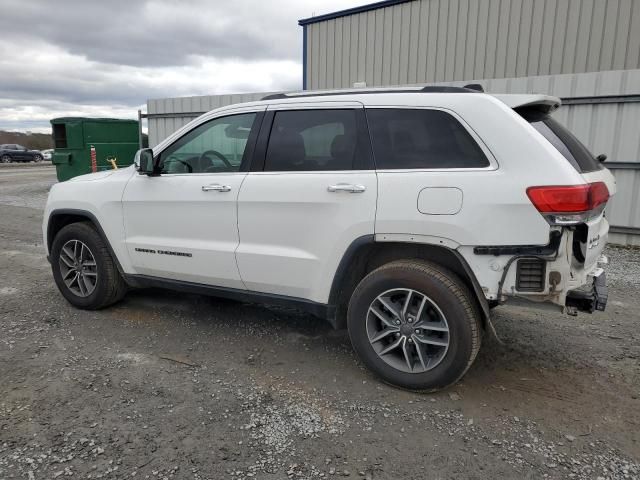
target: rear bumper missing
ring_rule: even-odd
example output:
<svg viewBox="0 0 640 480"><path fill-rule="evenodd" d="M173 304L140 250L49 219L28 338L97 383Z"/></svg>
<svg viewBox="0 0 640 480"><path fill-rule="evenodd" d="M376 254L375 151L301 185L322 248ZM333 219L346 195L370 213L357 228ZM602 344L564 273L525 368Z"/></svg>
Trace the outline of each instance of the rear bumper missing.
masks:
<svg viewBox="0 0 640 480"><path fill-rule="evenodd" d="M578 311L592 313L595 311L604 311L608 300L608 289L606 281L606 276L602 268L598 268L593 275L593 280L590 288L583 288L574 290L570 290L567 294L565 304L568 310Z"/></svg>

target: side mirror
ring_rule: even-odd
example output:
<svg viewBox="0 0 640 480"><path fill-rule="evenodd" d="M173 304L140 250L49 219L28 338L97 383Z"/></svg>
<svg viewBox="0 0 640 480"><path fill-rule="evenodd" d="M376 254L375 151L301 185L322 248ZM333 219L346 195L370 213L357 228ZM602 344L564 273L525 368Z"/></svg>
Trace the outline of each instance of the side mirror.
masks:
<svg viewBox="0 0 640 480"><path fill-rule="evenodd" d="M148 148L138 150L135 156L134 161L135 166L137 170L140 174L153 175L155 170L154 165L153 150Z"/></svg>
<svg viewBox="0 0 640 480"><path fill-rule="evenodd" d="M601 154L597 156L596 159L601 163L605 162L607 158L608 158L606 154Z"/></svg>

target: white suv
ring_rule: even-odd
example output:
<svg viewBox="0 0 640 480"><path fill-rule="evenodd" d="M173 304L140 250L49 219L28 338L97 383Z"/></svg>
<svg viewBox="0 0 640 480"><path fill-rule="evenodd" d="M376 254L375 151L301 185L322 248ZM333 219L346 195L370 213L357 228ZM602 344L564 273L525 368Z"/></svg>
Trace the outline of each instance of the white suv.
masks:
<svg viewBox="0 0 640 480"><path fill-rule="evenodd" d="M541 95L487 95L468 88L430 87L420 89L314 92L269 96L261 101L219 108L199 117L154 148L139 151L135 167L80 176L51 188L42 227L54 278L65 299L81 309L99 309L120 300L129 287L153 286L267 303L289 304L329 320L336 328L347 327L354 348L364 363L385 381L414 391L436 389L455 383L471 365L479 349L483 330L490 327L490 307L507 302L551 305L568 312L604 310L607 293L601 255L609 231L603 208L616 189L613 176L577 139L549 115L561 104L558 98Z"/></svg>

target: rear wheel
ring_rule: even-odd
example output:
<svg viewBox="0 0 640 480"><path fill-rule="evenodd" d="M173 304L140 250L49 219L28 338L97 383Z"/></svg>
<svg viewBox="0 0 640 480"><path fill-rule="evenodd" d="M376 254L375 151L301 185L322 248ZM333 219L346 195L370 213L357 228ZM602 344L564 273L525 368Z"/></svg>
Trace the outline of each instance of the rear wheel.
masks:
<svg viewBox="0 0 640 480"><path fill-rule="evenodd" d="M11 156L6 154L1 156L0 157L0 163L10 163L12 160Z"/></svg>
<svg viewBox="0 0 640 480"><path fill-rule="evenodd" d="M348 308L348 328L353 347L364 364L385 381L396 386L412 390L435 390L446 387L458 381L472 364L480 348L480 315L476 303L467 288L455 274L435 264L418 260L392 262L373 271L362 280L353 294Z"/></svg>
<svg viewBox="0 0 640 480"><path fill-rule="evenodd" d="M126 286L105 243L90 223L82 222L66 225L56 236L51 247L51 262L54 279L62 295L74 306L84 309L100 309L119 301L126 292Z"/></svg>

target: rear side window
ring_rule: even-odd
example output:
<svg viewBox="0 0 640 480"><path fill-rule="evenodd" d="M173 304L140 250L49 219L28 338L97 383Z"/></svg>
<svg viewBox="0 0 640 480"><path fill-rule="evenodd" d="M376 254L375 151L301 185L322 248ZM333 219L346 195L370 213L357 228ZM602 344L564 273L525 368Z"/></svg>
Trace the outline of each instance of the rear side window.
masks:
<svg viewBox="0 0 640 480"><path fill-rule="evenodd" d="M565 127L550 116L531 115L524 114L523 117L528 120L533 127L540 133L567 159L578 172L584 173L599 170L603 168L601 164L585 146Z"/></svg>
<svg viewBox="0 0 640 480"><path fill-rule="evenodd" d="M444 111L424 109L367 109L367 116L377 169L418 169L481 168L489 166L489 162L481 148L456 118Z"/></svg>
<svg viewBox="0 0 640 480"><path fill-rule="evenodd" d="M356 110L311 110L279 111L275 113L265 159L265 171L315 171L350 170L359 165L361 153L358 142Z"/></svg>

